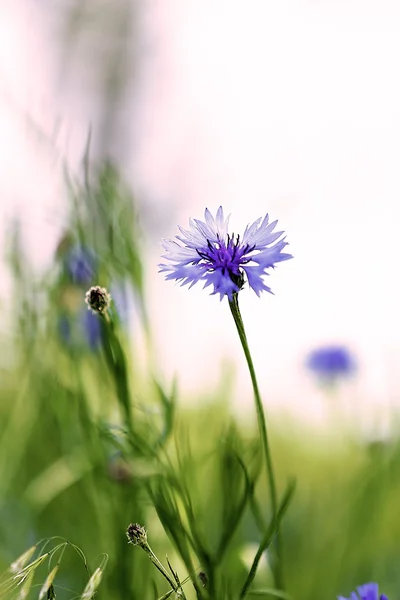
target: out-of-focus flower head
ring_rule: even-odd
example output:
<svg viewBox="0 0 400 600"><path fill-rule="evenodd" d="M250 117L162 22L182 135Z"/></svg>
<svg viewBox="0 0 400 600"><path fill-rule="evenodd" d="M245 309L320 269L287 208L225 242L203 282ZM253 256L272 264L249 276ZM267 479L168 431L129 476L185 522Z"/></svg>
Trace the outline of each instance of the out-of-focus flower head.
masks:
<svg viewBox="0 0 400 600"><path fill-rule="evenodd" d="M357 588L357 592L352 592L349 598L346 598L342 596L338 596L338 600L388 600L388 597L384 594L379 595L379 588L377 583L367 583Z"/></svg>
<svg viewBox="0 0 400 600"><path fill-rule="evenodd" d="M91 283L94 277L96 265L94 254L86 248L79 246L72 246L67 252L65 256L65 265L68 275L72 282L81 285L86 285Z"/></svg>
<svg viewBox="0 0 400 600"><path fill-rule="evenodd" d="M355 373L357 366L354 357L346 347L337 345L339 346L328 346L319 348L311 352L307 358L306 365L319 378L326 381L331 381L350 376Z"/></svg>
<svg viewBox="0 0 400 600"><path fill-rule="evenodd" d="M204 282L204 287L213 286L213 294L219 294L221 301L226 294L231 302L234 295L242 289L246 280L258 297L262 291L272 291L264 282L264 277L269 275L268 270L274 268L276 263L292 258L291 255L282 251L287 245L282 231L274 231L278 221L269 222L269 216L257 219L253 224L246 227L243 236L228 233L229 215L225 220L223 208L219 207L215 219L207 208L205 212L205 221L189 219L190 231L179 227L181 235L173 239L166 239L161 242L166 253L162 256L170 262L160 265L160 272L166 273L166 280L176 280L191 287L199 281Z"/></svg>
<svg viewBox="0 0 400 600"><path fill-rule="evenodd" d="M69 346L78 347L83 344L87 346L92 350L96 350L100 346L102 338L101 322L97 316L83 307L77 315L69 315L65 313L60 315L58 322L58 329L61 339Z"/></svg>
<svg viewBox="0 0 400 600"><path fill-rule="evenodd" d="M85 335L86 340L91 349L94 350L100 345L102 337L101 323L97 317L90 311L83 309L80 315L80 318Z"/></svg>

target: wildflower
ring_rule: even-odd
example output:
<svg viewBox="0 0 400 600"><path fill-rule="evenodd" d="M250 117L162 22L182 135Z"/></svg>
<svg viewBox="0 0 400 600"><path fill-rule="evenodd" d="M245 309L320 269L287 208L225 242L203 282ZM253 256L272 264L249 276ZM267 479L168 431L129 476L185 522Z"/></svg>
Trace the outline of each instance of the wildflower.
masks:
<svg viewBox="0 0 400 600"><path fill-rule="evenodd" d="M307 365L309 369L322 379L333 380L351 375L356 369L356 364L354 359L348 349L342 346L328 346L317 349L308 356Z"/></svg>
<svg viewBox="0 0 400 600"><path fill-rule="evenodd" d="M215 219L207 208L205 212L205 221L189 219L190 231L179 227L181 234L175 240L166 239L161 242L166 253L162 256L171 263L160 265L160 272L166 273L166 280L174 279L191 287L199 281L204 282L204 287L213 286L213 294L220 294L220 299L227 295L229 300L243 288L246 279L258 297L262 291L272 292L270 288L266 286L263 277L270 274L266 271L275 267L276 263L292 258L290 254L282 252L287 244L282 231L274 232L277 221L270 223L268 213L264 219L259 218L251 225L247 226L242 237L228 233L229 216L225 220L223 208L219 207Z"/></svg>
<svg viewBox="0 0 400 600"><path fill-rule="evenodd" d="M101 342L102 338L101 324L99 320L93 313L86 310L82 310L76 315L69 315L64 313L59 316L58 323L58 331L62 340L67 346L74 347L79 347L82 343L94 351L98 348Z"/></svg>
<svg viewBox="0 0 400 600"><path fill-rule="evenodd" d="M128 539L128 543L139 546L143 548L148 548L147 539L147 535L146 531L144 527L138 524L130 524L127 529L126 535Z"/></svg>
<svg viewBox="0 0 400 600"><path fill-rule="evenodd" d="M348 599L342 596L338 596L338 600L388 600L387 596L383 594L379 595L378 590L378 584L374 583L367 583L357 588L357 593L353 591L351 595Z"/></svg>
<svg viewBox="0 0 400 600"><path fill-rule="evenodd" d="M86 292L85 297L85 301L88 306L88 309L94 313L103 314L106 312L110 305L111 301L111 297L106 288L98 286L93 286Z"/></svg>
<svg viewBox="0 0 400 600"><path fill-rule="evenodd" d="M79 285L89 284L93 279L95 271L95 259L93 254L85 248L80 246L73 246L67 253L65 257L65 267L71 281Z"/></svg>
<svg viewBox="0 0 400 600"><path fill-rule="evenodd" d="M84 312L80 314L80 319L83 329L87 343L91 349L91 350L95 350L99 345L101 341L102 337L101 323L99 321L94 315L93 312L84 311Z"/></svg>

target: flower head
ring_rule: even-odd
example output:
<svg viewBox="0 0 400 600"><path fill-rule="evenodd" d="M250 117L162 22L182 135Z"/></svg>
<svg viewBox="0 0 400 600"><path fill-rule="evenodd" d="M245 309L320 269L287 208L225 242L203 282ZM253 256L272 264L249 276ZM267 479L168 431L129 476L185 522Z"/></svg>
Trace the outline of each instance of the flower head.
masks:
<svg viewBox="0 0 400 600"><path fill-rule="evenodd" d="M92 311L88 311L83 308L77 315L72 315L64 313L59 316L58 323L58 331L61 338L64 343L72 348L80 347L81 343L87 346L92 350L96 350L100 345L102 340L102 334L101 323L97 316Z"/></svg>
<svg viewBox="0 0 400 600"><path fill-rule="evenodd" d="M85 248L78 246L73 246L68 252L65 258L66 268L70 279L75 283L83 285L88 284L93 280L95 269L95 259L93 253Z"/></svg>
<svg viewBox="0 0 400 600"><path fill-rule="evenodd" d="M378 583L367 583L357 588L357 593L353 591L349 599L342 596L338 596L338 600L388 600L387 596L383 594L379 595L378 588Z"/></svg>
<svg viewBox="0 0 400 600"><path fill-rule="evenodd" d="M146 548L148 546L147 541L147 535L146 531L144 527L138 524L133 524L131 523L128 527L126 533L128 539L128 543L142 547Z"/></svg>
<svg viewBox="0 0 400 600"><path fill-rule="evenodd" d="M84 335L85 340L90 348L91 350L95 350L100 344L102 340L102 334L101 323L99 319L93 314L93 311L86 311L83 306L83 310L80 315L79 322L80 328Z"/></svg>
<svg viewBox="0 0 400 600"><path fill-rule="evenodd" d="M173 279L180 281L182 285L190 284L190 288L199 281L204 282L204 287L213 286L213 294L220 294L220 299L227 295L230 300L242 289L246 279L258 297L262 291L272 292L262 279L269 274L267 270L274 267L277 263L293 257L282 251L287 244L282 231L274 232L277 221L270 223L268 215L247 226L242 237L228 233L229 216L225 219L223 209L219 207L215 219L207 208L205 212L205 221L194 219L189 221L190 231L179 227L181 235L174 240L170 239L163 240L162 245L166 252L163 256L169 263L160 265L160 272L166 272L166 280Z"/></svg>
<svg viewBox="0 0 400 600"><path fill-rule="evenodd" d="M94 313L104 314L109 307L111 302L111 297L106 288L98 286L93 286L86 292L85 297L85 301L89 309Z"/></svg>
<svg viewBox="0 0 400 600"><path fill-rule="evenodd" d="M356 362L349 350L345 347L341 346L325 346L317 349L310 353L307 360L307 367L323 380L335 380L341 377L345 377L353 374L356 369Z"/></svg>

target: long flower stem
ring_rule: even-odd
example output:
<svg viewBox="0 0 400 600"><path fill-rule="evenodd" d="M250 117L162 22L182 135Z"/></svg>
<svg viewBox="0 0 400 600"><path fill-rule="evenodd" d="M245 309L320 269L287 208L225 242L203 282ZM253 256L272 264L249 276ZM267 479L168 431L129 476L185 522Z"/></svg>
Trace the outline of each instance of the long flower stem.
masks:
<svg viewBox="0 0 400 600"><path fill-rule="evenodd" d="M164 567L152 550L148 544L145 545L147 546L143 546L150 559L154 565L166 579L173 590L176 591L178 588L177 584L173 581Z"/></svg>
<svg viewBox="0 0 400 600"><path fill-rule="evenodd" d="M238 294L234 294L232 299L229 303L230 308L239 336L249 370L253 388L258 423L261 440L267 471L271 505L273 516L273 521L277 520L277 495L274 471L273 466L265 416L253 362L250 351L239 307L238 298ZM278 529L276 536L276 542L275 547L277 555L277 559L273 569L275 584L279 589L283 590L283 579L282 570L280 534Z"/></svg>

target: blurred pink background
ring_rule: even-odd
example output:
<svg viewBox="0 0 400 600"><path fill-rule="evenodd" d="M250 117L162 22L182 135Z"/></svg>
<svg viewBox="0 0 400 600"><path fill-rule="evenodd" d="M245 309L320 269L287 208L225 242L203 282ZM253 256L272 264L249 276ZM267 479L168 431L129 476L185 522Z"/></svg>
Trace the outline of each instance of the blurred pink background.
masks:
<svg viewBox="0 0 400 600"><path fill-rule="evenodd" d="M303 368L304 354L319 344L338 342L349 346L360 360L359 379L341 386L342 404L352 422L359 421L371 436L387 431L389 408L400 403L400 379L397 366L400 355L398 260L398 229L400 217L400 81L398 76L400 51L400 4L394 0L248 0L172 0L99 2L95 0L79 3L77 34L67 36L66 17L73 1L2 0L0 7L0 242L3 247L8 220L19 210L28 244L38 269L51 260L65 214L64 164L78 171L90 126L93 133L94 156L114 156L143 206L148 297L161 368L167 379L178 373L181 391L189 398L200 389L208 393L217 386L225 360L238 367L232 396L237 407L252 402L250 382L226 303L195 287L189 291L164 280L156 271L160 253L159 238L175 236L177 223L186 226L190 216L201 218L206 206L215 211L222 203L236 233L267 211L286 231L295 260L282 264L268 280L276 296L265 295L260 299L247 290L241 293L242 309L266 404L290 410L291 415L320 423L324 414L323 394ZM102 66L118 44L124 44L121 94L114 102L113 119L104 126ZM0 280L0 291L4 306L9 298L9 282L3 269Z"/></svg>

